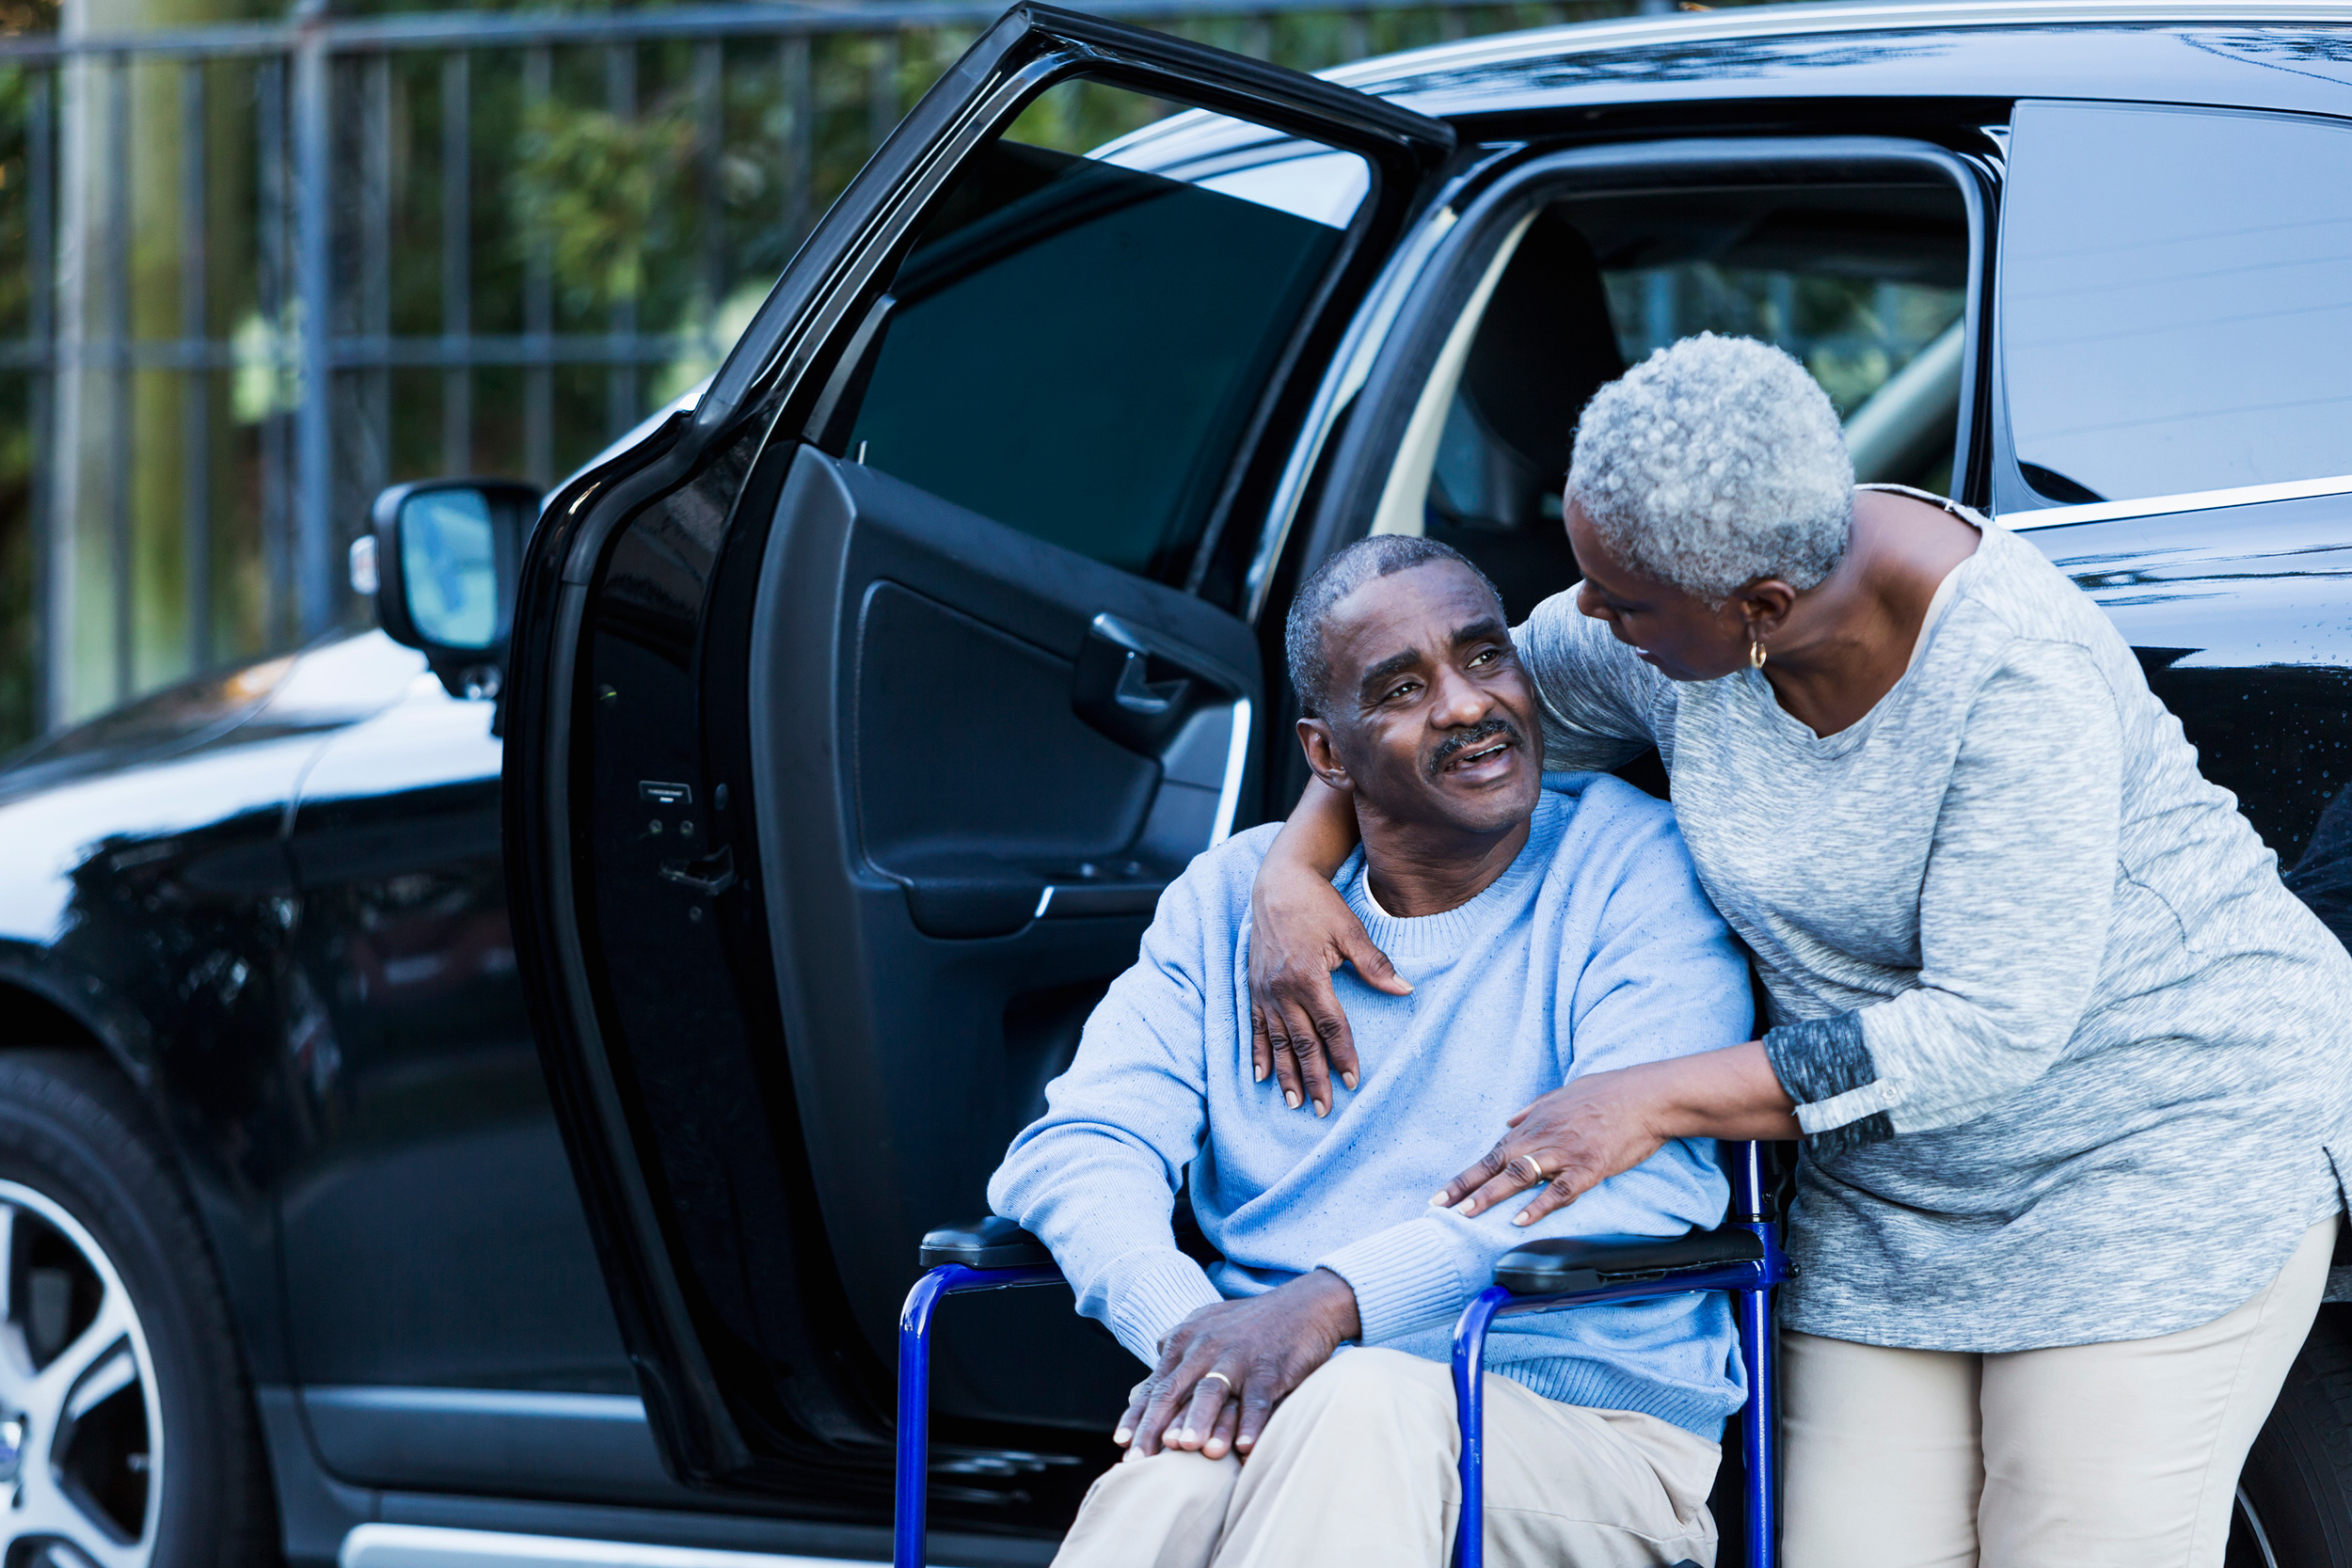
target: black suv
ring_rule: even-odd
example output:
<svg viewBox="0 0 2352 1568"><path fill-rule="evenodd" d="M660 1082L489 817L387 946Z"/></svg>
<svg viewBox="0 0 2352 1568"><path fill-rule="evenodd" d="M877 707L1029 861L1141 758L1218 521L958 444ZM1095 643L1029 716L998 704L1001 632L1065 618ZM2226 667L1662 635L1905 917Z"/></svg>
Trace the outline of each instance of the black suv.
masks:
<svg viewBox="0 0 2352 1568"><path fill-rule="evenodd" d="M0 1465L8 1562L162 1568L269 1554L368 1568L884 1555L895 1318L926 1228L978 1212L985 1180L1187 856L1285 808L1303 780L1278 665L1281 610L1302 571L1367 530L1442 536L1488 568L1518 611L1574 580L1557 507L1577 408L1633 356L1699 325L1798 341L1843 409L1861 475L1950 490L2040 543L2111 610L2218 780L2341 935L2352 887L2352 7L2008 0L1984 6L1752 8L1459 42L1311 79L1076 13L1016 8L948 72L822 223L713 382L545 498L511 485L434 482L387 493L353 562L384 628L166 693L42 745L0 777ZM1041 1562L1095 1469L1135 1366L1047 1291L953 1305L937 1369L933 1552L948 1563ZM2327 1307L2245 1475L2232 1564L2352 1564L2352 1322Z"/></svg>

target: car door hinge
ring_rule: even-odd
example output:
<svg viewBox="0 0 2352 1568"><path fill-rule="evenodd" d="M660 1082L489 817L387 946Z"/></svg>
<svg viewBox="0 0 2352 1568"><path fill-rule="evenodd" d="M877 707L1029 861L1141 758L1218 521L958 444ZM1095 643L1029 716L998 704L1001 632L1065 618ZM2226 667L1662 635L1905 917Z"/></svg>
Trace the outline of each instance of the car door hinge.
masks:
<svg viewBox="0 0 2352 1568"><path fill-rule="evenodd" d="M737 879L732 862L731 847L721 846L710 853L691 859L663 860L659 867L660 878L708 895L716 895L733 885Z"/></svg>

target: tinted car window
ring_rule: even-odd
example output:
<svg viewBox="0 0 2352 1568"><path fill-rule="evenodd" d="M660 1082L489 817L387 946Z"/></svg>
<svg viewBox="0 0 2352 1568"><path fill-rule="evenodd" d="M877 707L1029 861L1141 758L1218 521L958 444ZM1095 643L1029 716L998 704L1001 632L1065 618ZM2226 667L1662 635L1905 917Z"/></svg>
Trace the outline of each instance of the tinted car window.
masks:
<svg viewBox="0 0 2352 1568"><path fill-rule="evenodd" d="M1368 186L1366 166L1355 156L1294 142L1255 160L1176 177L1141 166L1151 143L1140 138L1086 156L1007 138L979 157L921 236L893 286L894 308L845 451L860 461L1032 535L1124 569L1176 584L1184 580L1259 396Z"/></svg>
<svg viewBox="0 0 2352 1568"><path fill-rule="evenodd" d="M2042 497L2060 501L2140 498L2352 473L2352 127L2330 121L2201 109L2028 103L2017 108L2003 225L2000 333L2013 447L2022 475Z"/></svg>

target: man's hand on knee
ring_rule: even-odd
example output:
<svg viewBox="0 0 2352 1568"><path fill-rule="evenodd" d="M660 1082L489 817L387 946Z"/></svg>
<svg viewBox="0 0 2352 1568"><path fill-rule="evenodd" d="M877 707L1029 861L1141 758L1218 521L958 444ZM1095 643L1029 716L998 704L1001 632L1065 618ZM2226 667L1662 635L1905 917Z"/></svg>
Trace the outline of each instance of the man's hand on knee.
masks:
<svg viewBox="0 0 2352 1568"><path fill-rule="evenodd" d="M1278 1403L1360 1330L1355 1296L1344 1279L1319 1268L1264 1295L1203 1307L1168 1334L1153 1373L1136 1387L1113 1440L1148 1456L1166 1446L1199 1450L1214 1460L1235 1449L1247 1456Z"/></svg>

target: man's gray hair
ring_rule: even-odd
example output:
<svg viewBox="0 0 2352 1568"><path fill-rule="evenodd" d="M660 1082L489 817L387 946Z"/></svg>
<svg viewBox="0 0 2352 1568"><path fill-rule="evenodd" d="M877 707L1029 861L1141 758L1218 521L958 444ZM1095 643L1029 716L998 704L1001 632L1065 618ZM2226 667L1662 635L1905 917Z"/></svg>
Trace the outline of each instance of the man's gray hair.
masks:
<svg viewBox="0 0 2352 1568"><path fill-rule="evenodd" d="M1323 718L1328 700L1331 675L1325 638L1327 624L1335 606L1371 580L1437 562L1452 562L1470 571L1494 598L1498 618L1508 620L1502 596L1488 578L1460 552L1441 543L1409 535L1377 534L1355 542L1328 557L1304 582L1292 601L1285 626L1285 651L1289 673L1306 716Z"/></svg>
<svg viewBox="0 0 2352 1568"><path fill-rule="evenodd" d="M1703 333L1661 349L1593 397L1579 423L1566 491L1611 551L1627 566L1719 607L1751 581L1777 577L1799 590L1812 589L1836 569L1849 544L1854 475L1838 417L1818 382L1787 352L1753 340Z"/></svg>

